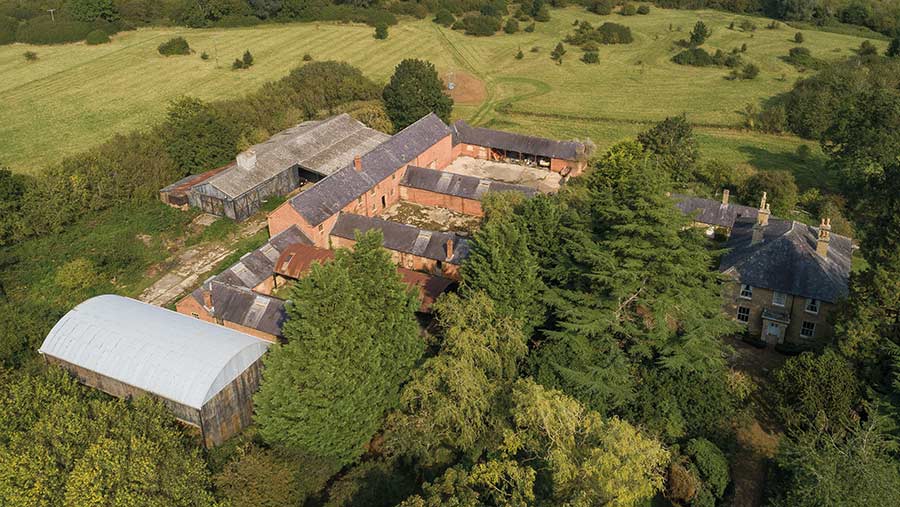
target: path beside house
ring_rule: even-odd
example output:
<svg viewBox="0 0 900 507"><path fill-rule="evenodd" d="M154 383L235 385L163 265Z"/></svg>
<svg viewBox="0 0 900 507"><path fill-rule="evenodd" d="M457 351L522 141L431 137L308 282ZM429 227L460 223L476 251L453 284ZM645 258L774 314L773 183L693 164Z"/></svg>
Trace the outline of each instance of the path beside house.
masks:
<svg viewBox="0 0 900 507"><path fill-rule="evenodd" d="M201 283L200 277L235 251L235 246L240 239L250 237L266 227L267 220L263 217L253 217L243 224L235 235L226 242L219 241L194 245L180 250L170 257L163 263L167 272L152 285L142 292L138 299L145 302L159 306L166 306L175 302L178 297ZM194 222L206 225L210 224L209 215L200 215Z"/></svg>

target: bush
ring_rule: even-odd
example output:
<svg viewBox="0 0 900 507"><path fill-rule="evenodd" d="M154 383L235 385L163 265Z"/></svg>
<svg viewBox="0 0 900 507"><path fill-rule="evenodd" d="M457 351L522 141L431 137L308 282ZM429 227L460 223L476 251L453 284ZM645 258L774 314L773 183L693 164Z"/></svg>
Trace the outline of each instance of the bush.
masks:
<svg viewBox="0 0 900 507"><path fill-rule="evenodd" d="M26 51L23 55L26 61L32 62L38 60L38 55L36 52L32 51Z"/></svg>
<svg viewBox="0 0 900 507"><path fill-rule="evenodd" d="M525 32L530 33L534 32L535 28L535 24L536 23L532 22L524 29Z"/></svg>
<svg viewBox="0 0 900 507"><path fill-rule="evenodd" d="M202 60L209 60L210 57L208 53L204 51L205 52L202 52L200 56Z"/></svg>
<svg viewBox="0 0 900 507"><path fill-rule="evenodd" d="M463 26L467 35L480 36L491 36L501 29L502 20L496 17L481 15L471 15L463 18Z"/></svg>
<svg viewBox="0 0 900 507"><path fill-rule="evenodd" d="M235 59L231 66L232 70L236 70L243 69L244 67L243 61L240 59Z"/></svg>
<svg viewBox="0 0 900 507"><path fill-rule="evenodd" d="M674 56L673 56L672 61L677 64L682 65L686 65L700 67L706 67L715 65L714 59L708 52L701 48L690 48L682 51Z"/></svg>
<svg viewBox="0 0 900 507"><path fill-rule="evenodd" d="M588 6L588 11L601 15L607 15L611 14L613 6L613 2L610 0L593 0Z"/></svg>
<svg viewBox="0 0 900 507"><path fill-rule="evenodd" d="M16 41L16 33L18 29L19 22L16 18L0 15L0 45L9 44Z"/></svg>
<svg viewBox="0 0 900 507"><path fill-rule="evenodd" d="M505 22L504 29L505 33L509 34L513 34L519 31L519 25L516 19L511 17Z"/></svg>
<svg viewBox="0 0 900 507"><path fill-rule="evenodd" d="M764 170L756 173L748 179L742 192L743 196L752 203L757 203L761 199L762 193L766 192L774 214L778 216L786 216L792 212L796 206L799 199L799 194L795 179L791 172L782 170Z"/></svg>
<svg viewBox="0 0 900 507"><path fill-rule="evenodd" d="M703 44L708 38L711 34L711 32L707 25L701 21L698 20L690 34L690 45L695 47Z"/></svg>
<svg viewBox="0 0 900 507"><path fill-rule="evenodd" d="M579 25L575 32L566 37L565 42L582 47L587 42L592 41L601 44L624 44L633 42L633 37L630 28L616 23L606 22L596 29L589 23L583 20Z"/></svg>
<svg viewBox="0 0 900 507"><path fill-rule="evenodd" d="M581 59L584 63L590 64L599 63L599 56L598 52L594 51L589 51L584 53Z"/></svg>
<svg viewBox="0 0 900 507"><path fill-rule="evenodd" d="M648 15L650 12L650 8L648 5L645 4L641 5L637 8L637 14L642 15Z"/></svg>
<svg viewBox="0 0 900 507"><path fill-rule="evenodd" d="M520 60L524 58L524 54L520 48L515 56L515 58Z"/></svg>
<svg viewBox="0 0 900 507"><path fill-rule="evenodd" d="M745 43L743 43L740 49L741 52L743 53L747 51L748 49L748 45Z"/></svg>
<svg viewBox="0 0 900 507"><path fill-rule="evenodd" d="M60 44L84 40L88 33L97 27L92 24L85 22L60 19L54 22L50 16L40 16L25 21L17 27L16 41L25 43L38 44Z"/></svg>
<svg viewBox="0 0 900 507"><path fill-rule="evenodd" d="M632 16L636 14L637 13L637 9L634 4L629 3L624 5L623 6L620 12L622 16Z"/></svg>
<svg viewBox="0 0 900 507"><path fill-rule="evenodd" d="M244 68L248 68L252 66L254 63L254 59L252 55L249 50L246 50L242 57L242 63Z"/></svg>
<svg viewBox="0 0 900 507"><path fill-rule="evenodd" d="M388 27L385 23L381 23L376 25L374 33L374 38L381 40L388 39Z"/></svg>
<svg viewBox="0 0 900 507"><path fill-rule="evenodd" d="M803 32L797 32L794 37L794 41L799 44L802 44L804 41L804 37L802 33Z"/></svg>
<svg viewBox="0 0 900 507"><path fill-rule="evenodd" d="M557 45L551 53L550 58L556 61L561 62L562 56L567 52L562 42L557 44Z"/></svg>
<svg viewBox="0 0 900 507"><path fill-rule="evenodd" d="M686 451L697 469L705 487L710 491L715 498L721 498L724 494L730 480L728 460L722 451L713 443L703 438L697 438L690 441L687 446Z"/></svg>
<svg viewBox="0 0 900 507"><path fill-rule="evenodd" d="M307 53L303 55L302 60L302 61L307 62L312 61L313 59L313 57L308 53Z"/></svg>
<svg viewBox="0 0 900 507"><path fill-rule="evenodd" d="M857 51L860 56L876 55L878 52L876 47L868 40L864 40Z"/></svg>
<svg viewBox="0 0 900 507"><path fill-rule="evenodd" d="M783 58L786 61L801 70L808 69L812 69L816 70L822 68L828 64L826 62L813 57L809 49L805 47L795 47L790 49L787 57Z"/></svg>
<svg viewBox="0 0 900 507"><path fill-rule="evenodd" d="M756 31L757 27L753 22L748 19L743 19L740 24L740 28L745 32L751 32Z"/></svg>
<svg viewBox="0 0 900 507"><path fill-rule="evenodd" d="M825 422L833 430L839 429L842 424L850 422L852 417L851 413L859 398L859 384L852 367L841 355L829 349L819 356L809 351L787 360L784 365L774 372L773 394L777 411L786 425L798 428L811 428Z"/></svg>
<svg viewBox="0 0 900 507"><path fill-rule="evenodd" d="M87 34L85 41L89 45L97 45L106 43L110 42L109 36L102 30L97 29L92 31Z"/></svg>
<svg viewBox="0 0 900 507"><path fill-rule="evenodd" d="M433 19L433 22L446 27L451 26L455 22L455 18L451 12L445 8L441 8L437 13Z"/></svg>
<svg viewBox="0 0 900 507"><path fill-rule="evenodd" d="M746 64L742 69L740 75L741 79L751 80L756 78L759 74L760 70L759 67L752 63L750 64Z"/></svg>
<svg viewBox="0 0 900 507"><path fill-rule="evenodd" d="M163 43L158 46L158 52L162 55L166 56L181 55L186 55L192 53L188 43L185 38L179 36L171 39Z"/></svg>
<svg viewBox="0 0 900 507"><path fill-rule="evenodd" d="M580 46L585 52L595 52L599 51L599 46L596 42L592 41L589 41Z"/></svg>

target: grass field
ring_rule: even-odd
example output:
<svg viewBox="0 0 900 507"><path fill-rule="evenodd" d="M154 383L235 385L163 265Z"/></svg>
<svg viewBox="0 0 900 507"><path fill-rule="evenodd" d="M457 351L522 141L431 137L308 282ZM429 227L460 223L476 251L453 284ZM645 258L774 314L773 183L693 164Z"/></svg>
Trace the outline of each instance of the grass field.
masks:
<svg viewBox="0 0 900 507"><path fill-rule="evenodd" d="M674 11L654 8L649 16L596 16L576 7L553 11L553 21L537 25L536 32L475 38L439 27L427 20L401 22L384 42L374 40L371 27L322 23L293 24L231 29L143 29L118 35L108 45L0 46L0 162L20 172L36 172L47 164L101 142L116 133L141 128L160 120L170 99L186 94L208 99L237 97L289 72L307 52L317 60L333 59L351 62L376 81L385 82L400 59L415 56L433 61L441 72L466 71L484 81L488 92L483 104L457 106L453 116L479 124L488 124L528 133L564 138L592 138L601 148L641 130L668 115L684 113L697 126L703 152L732 163L747 163L762 169L786 167L796 171L801 179L816 175L803 165L818 165L820 155L805 164L792 154L800 141L788 136L771 136L737 130L742 106L787 90L801 74L778 58L792 48L795 29L783 25L777 30L766 29L767 19L754 20L759 29L751 34L727 29L729 23L742 17L715 11ZM706 48L727 50L748 43L745 58L761 67L761 76L754 81L727 81L725 69L682 67L668 61L698 18L704 20L714 30ZM601 47L599 65L586 65L578 60L582 51L570 46L561 66L553 63L548 56L553 46L571 31L575 19L598 23L608 19L630 26L636 38L634 44ZM804 30L805 44L819 58L838 59L848 55L863 40L853 36ZM187 37L196 55L164 58L156 53L156 46L176 34ZM232 71L229 64L246 49L252 50L257 64L249 71ZM28 64L22 56L27 49L38 52L39 60ZM520 47L526 55L521 61L513 58ZM203 50L213 57L205 62L198 56Z"/></svg>

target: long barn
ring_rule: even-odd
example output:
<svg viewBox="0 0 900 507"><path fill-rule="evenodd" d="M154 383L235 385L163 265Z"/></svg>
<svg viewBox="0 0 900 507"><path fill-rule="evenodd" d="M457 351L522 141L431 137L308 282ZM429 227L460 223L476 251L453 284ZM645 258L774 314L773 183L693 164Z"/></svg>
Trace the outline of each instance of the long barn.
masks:
<svg viewBox="0 0 900 507"><path fill-rule="evenodd" d="M199 428L206 446L219 445L252 422L252 396L260 383L261 359L268 347L267 342L227 328L208 323L165 309L120 296L105 295L89 299L68 312L52 329L39 350L47 362L67 369L83 383L120 398L148 395L159 400L181 421Z"/></svg>

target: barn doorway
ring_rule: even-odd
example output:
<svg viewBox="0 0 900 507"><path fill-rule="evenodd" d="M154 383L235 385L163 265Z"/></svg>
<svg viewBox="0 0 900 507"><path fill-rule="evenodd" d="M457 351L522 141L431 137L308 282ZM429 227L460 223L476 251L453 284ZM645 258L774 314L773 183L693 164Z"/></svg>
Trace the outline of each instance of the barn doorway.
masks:
<svg viewBox="0 0 900 507"><path fill-rule="evenodd" d="M382 194L381 199L382 208L386 208L387 207L386 196Z"/></svg>

